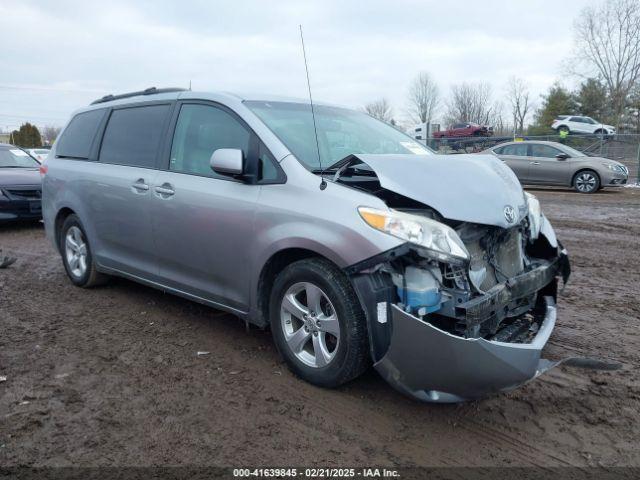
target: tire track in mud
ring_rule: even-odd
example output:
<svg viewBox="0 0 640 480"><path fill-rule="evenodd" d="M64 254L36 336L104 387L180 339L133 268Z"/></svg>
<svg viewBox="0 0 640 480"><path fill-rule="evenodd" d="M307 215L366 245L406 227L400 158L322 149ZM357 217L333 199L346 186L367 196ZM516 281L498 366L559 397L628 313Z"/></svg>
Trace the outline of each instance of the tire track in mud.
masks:
<svg viewBox="0 0 640 480"><path fill-rule="evenodd" d="M464 429L474 436L482 437L491 444L492 448L509 450L514 456L510 458L516 457L521 461L520 465L528 465L537 467L549 465L548 460L551 459L558 465L563 466L573 466L574 464L563 456L562 457L549 451L543 450L528 442L523 441L517 436L495 428L490 427L473 420L467 420L467 423L460 423L460 428ZM532 452L536 452L535 460L532 459Z"/></svg>

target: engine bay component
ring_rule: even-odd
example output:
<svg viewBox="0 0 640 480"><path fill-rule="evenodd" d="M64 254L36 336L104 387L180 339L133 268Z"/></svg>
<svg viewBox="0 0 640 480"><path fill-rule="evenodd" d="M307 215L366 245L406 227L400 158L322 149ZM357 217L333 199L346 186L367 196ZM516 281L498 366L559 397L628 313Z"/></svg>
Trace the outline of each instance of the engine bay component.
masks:
<svg viewBox="0 0 640 480"><path fill-rule="evenodd" d="M442 295L440 290L442 278L440 271L434 268L428 270L419 268L412 266L405 268L404 275L396 273L392 274L392 278L397 290L401 303L408 312L422 316L439 310L442 299Z"/></svg>

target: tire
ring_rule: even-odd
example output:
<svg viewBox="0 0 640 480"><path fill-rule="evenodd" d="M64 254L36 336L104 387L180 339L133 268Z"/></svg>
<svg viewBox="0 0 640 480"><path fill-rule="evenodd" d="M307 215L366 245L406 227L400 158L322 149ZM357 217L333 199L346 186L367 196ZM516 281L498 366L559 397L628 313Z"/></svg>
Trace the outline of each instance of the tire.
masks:
<svg viewBox="0 0 640 480"><path fill-rule="evenodd" d="M309 383L323 387L334 388L360 376L368 367L370 362L365 315L351 284L342 271L329 261L318 258L299 260L288 266L277 276L271 293L269 306L271 329L276 347L292 372ZM318 312L308 306L314 304Z"/></svg>
<svg viewBox="0 0 640 480"><path fill-rule="evenodd" d="M599 175L595 171L591 170L583 170L576 173L573 180L573 184L574 188L577 192L582 193L588 194L593 193L599 190L601 183Z"/></svg>
<svg viewBox="0 0 640 480"><path fill-rule="evenodd" d="M570 129L567 126L563 125L559 127L558 128L558 132L565 132L570 133Z"/></svg>
<svg viewBox="0 0 640 480"><path fill-rule="evenodd" d="M79 219L75 214L71 214L65 219L59 233L59 239L60 251L65 269L69 278L74 285L84 288L88 288L104 284L108 281L108 276L97 271L96 266L85 231Z"/></svg>
<svg viewBox="0 0 640 480"><path fill-rule="evenodd" d="M596 129L598 130L594 131L594 135L607 135L607 132L605 130L601 129Z"/></svg>

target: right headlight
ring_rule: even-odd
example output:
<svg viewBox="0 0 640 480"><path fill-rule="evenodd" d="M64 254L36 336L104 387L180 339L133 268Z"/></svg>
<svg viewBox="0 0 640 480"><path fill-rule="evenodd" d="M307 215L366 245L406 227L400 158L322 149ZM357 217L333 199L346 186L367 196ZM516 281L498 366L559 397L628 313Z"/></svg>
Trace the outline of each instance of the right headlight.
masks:
<svg viewBox="0 0 640 480"><path fill-rule="evenodd" d="M602 164L608 168L608 169L617 173L626 173L624 169L620 165L607 162L605 162Z"/></svg>
<svg viewBox="0 0 640 480"><path fill-rule="evenodd" d="M358 211L363 220L372 227L380 231L424 248L430 257L446 263L465 261L469 260L469 253L457 233L450 227L434 220L424 217L391 210L381 210L368 207L359 207Z"/></svg>

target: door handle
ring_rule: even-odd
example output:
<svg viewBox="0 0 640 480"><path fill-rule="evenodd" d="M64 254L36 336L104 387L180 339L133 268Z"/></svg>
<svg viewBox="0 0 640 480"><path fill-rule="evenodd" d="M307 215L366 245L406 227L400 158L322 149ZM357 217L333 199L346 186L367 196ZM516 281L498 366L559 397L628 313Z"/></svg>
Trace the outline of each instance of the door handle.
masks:
<svg viewBox="0 0 640 480"><path fill-rule="evenodd" d="M172 185L168 183L164 183L160 186L158 186L154 189L156 193L159 197L163 198L167 198L174 195L176 193L175 192Z"/></svg>
<svg viewBox="0 0 640 480"><path fill-rule="evenodd" d="M144 179L141 178L137 180L132 184L132 188L135 193L140 193L140 194L144 193L150 189L149 185L145 183Z"/></svg>
<svg viewBox="0 0 640 480"><path fill-rule="evenodd" d="M534 161L530 162L531 165L540 165L540 162L532 162Z"/></svg>

